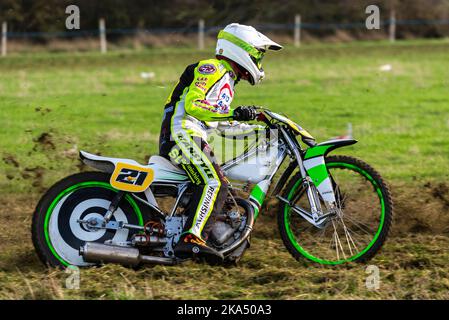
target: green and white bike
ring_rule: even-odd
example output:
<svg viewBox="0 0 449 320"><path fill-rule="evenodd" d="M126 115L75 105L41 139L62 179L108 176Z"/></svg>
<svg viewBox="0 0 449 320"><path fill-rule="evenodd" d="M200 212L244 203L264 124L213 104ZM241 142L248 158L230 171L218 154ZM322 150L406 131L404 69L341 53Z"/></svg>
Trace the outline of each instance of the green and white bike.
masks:
<svg viewBox="0 0 449 320"><path fill-rule="evenodd" d="M332 150L357 143L352 139L340 139L317 143L308 132L286 117L266 109L258 108L258 120L264 124L264 137L247 144L242 153L223 163L222 168L232 187L223 211L216 214L217 218L211 228L208 244L224 254L226 263L239 261L248 247L250 236L269 190L280 202L277 218L281 237L290 254L297 259L305 258L316 263L335 265L353 261L363 262L373 257L385 242L392 222L393 206L389 189L377 171L363 161L352 157L329 154ZM83 162L99 171L78 173L63 179L50 188L42 197L34 214L32 226L33 243L39 256L44 263L51 266L88 266L109 262L133 266L147 263L171 265L184 262L173 255L173 248L179 239L187 218L184 214L192 196L191 183L186 173L161 156L152 156L146 166L132 160L98 156L81 151L80 156Z"/></svg>

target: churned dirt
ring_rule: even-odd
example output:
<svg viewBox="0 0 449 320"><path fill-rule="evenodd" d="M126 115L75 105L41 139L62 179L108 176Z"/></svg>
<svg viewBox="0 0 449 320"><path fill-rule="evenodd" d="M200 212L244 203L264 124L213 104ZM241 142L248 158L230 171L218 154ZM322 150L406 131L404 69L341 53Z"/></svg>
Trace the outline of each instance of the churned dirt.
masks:
<svg viewBox="0 0 449 320"><path fill-rule="evenodd" d="M284 247L278 233L276 222L279 202L275 199L267 199L252 236L252 245L238 266L219 267L190 263L174 267L150 266L135 270L113 265L81 270L79 289L68 289L67 284L68 274L63 271L44 267L35 254L31 239L31 221L34 208L43 192L48 188L53 170L43 168L39 163L25 164L10 153L2 153L0 158L9 169L5 179L29 186L26 192L4 194L0 201L0 299L172 299L313 299L317 298L338 299L424 299L449 299L449 264L449 184L429 182L418 185L396 184L390 186L395 207L393 228L387 241L380 253L366 265L352 264L336 267L315 266L303 261L298 262L291 257ZM58 138L57 133L50 131L35 134L29 152L43 154L53 163L71 163L69 170L72 172L90 170L78 160L76 142L69 137ZM380 269L380 282L378 290L367 287L369 263ZM45 108L37 108L36 112L45 115L52 111Z"/></svg>
<svg viewBox="0 0 449 320"><path fill-rule="evenodd" d="M238 266L226 267L189 263L174 267L150 266L135 270L113 265L81 270L79 289L68 289L66 283L69 275L63 271L45 268L37 258L31 240L30 228L32 212L40 194L36 192L28 195L3 197L0 201L0 299L63 299L67 298L86 299L151 299L194 298L231 299L235 298L250 299L312 299L317 298L340 299L344 298L355 299L411 299L424 298L449 299L448 265L449 257L447 248L449 243L448 214L449 189L447 185L428 183L420 190L399 186L392 187L396 209L394 226L390 236L380 253L369 263L380 269L380 282L378 290L367 287L368 276L367 265L353 264L336 267L317 266L295 261L285 249L279 237L275 220L277 205L275 200L268 201L265 213L256 223L251 246ZM38 174L32 170L25 171L33 181L39 181ZM14 160L6 156L10 162L14 165Z"/></svg>

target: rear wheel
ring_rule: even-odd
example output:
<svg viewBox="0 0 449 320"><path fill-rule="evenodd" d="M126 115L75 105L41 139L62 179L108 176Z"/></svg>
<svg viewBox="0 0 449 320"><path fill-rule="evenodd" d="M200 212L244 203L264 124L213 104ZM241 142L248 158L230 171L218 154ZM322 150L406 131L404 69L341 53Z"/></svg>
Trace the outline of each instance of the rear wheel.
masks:
<svg viewBox="0 0 449 320"><path fill-rule="evenodd" d="M335 265L352 261L363 262L373 257L381 247L386 239L392 222L393 212L393 205L389 189L381 177L372 167L360 160L352 157L342 156L331 156L326 159L326 165L332 179L337 200L337 215L331 218L323 228L319 229L308 222L298 214L286 203L281 203L281 209L278 215L278 223L282 239L289 252L297 259L305 258L317 263ZM290 203L308 210L308 202L302 184L301 176L297 175L291 179L285 190L284 198L288 199Z"/></svg>
<svg viewBox="0 0 449 320"><path fill-rule="evenodd" d="M36 208L33 218L32 227L32 238L36 250L43 263L51 266L66 267L70 265L79 266L88 266L93 264L85 262L79 252L79 248L87 242L94 242L103 243L108 240L119 242L129 240L133 232L127 229L112 230L100 229L90 229L76 221L92 218L102 218L108 209L111 202L117 192L109 183L110 175L102 172L83 172L65 178L54 185L44 194ZM131 224L143 225L143 219L140 209L132 197L128 193L122 200L110 221L120 221Z"/></svg>

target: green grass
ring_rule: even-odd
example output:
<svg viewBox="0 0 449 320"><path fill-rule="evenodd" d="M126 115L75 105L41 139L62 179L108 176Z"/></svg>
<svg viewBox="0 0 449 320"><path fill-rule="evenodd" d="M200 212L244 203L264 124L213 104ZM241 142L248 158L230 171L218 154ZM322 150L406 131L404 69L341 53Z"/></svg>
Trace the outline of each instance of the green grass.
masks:
<svg viewBox="0 0 449 320"><path fill-rule="evenodd" d="M266 79L262 85L253 87L243 82L237 85L234 106L245 104L263 105L277 111L282 111L306 128L320 141L346 132L347 123L352 122L358 144L341 152L359 156L377 168L388 180L409 182L413 180L420 182L430 180L443 181L448 178L449 156L449 99L448 90L449 68L448 41L412 41L391 45L383 42L341 45L314 45L297 49L289 47L279 53L270 54L265 61ZM107 155L133 158L144 162L148 155L156 153L160 122L164 103L179 75L189 63L211 56L209 51L200 52L185 48L178 50L172 49L150 50L137 53L126 51L102 55L95 53L18 55L0 59L0 133L1 137L0 150L2 157L12 156L20 164L18 170L8 161L0 163L0 170L8 173L12 180L1 179L0 186L2 192L29 192L28 181L20 172L39 166L43 168L42 183L46 186L74 171L77 161L73 155L75 149L82 149ZM44 146L34 141L43 133L49 133L48 139L55 145ZM141 71L153 71L156 75L153 80L143 80L140 76ZM390 63L394 69L390 72L380 72L379 66Z"/></svg>
<svg viewBox="0 0 449 320"><path fill-rule="evenodd" d="M45 269L38 260L31 243L30 227L32 211L43 191L56 181L79 170L78 149L110 156L131 158L143 162L158 150L158 135L164 102L186 65L211 56L212 50L201 52L186 48L112 52L105 55L94 53L22 54L0 59L0 192L3 196L0 200L0 298L73 298L77 299L182 298L244 299L373 298L393 299L448 298L448 253L447 248L449 189L446 182L449 177L449 69L448 40L396 42L393 46L385 42L365 42L348 44L303 46L299 49L288 47L281 52L271 54L264 60L267 78L261 86L255 87L242 83L237 86L234 105L257 104L285 113L304 127L320 141L346 133L347 123L352 123L354 135L360 142L339 152L360 157L375 167L393 186L396 204L396 221L393 234L381 253L371 262L381 268L381 288L372 292L365 287L365 264L339 267L315 267L294 261L282 245L272 217L263 215L256 225L251 249L246 254L239 267L227 268L190 264L173 267L146 268L136 271L113 265L81 271L81 290L65 289L65 272ZM141 79L140 72L156 72L153 80ZM392 64L392 72L378 71L383 64ZM270 208L264 212L275 216L276 211Z"/></svg>
<svg viewBox="0 0 449 320"><path fill-rule="evenodd" d="M392 261L383 261L380 269L381 281L379 290L373 290L366 287L366 267L361 265L335 269L327 268L308 269L304 267L292 267L297 263L284 254L274 254L275 262L256 255L254 251L245 257L252 262L244 266L227 268L188 263L182 266L174 267L155 266L141 269L137 271L114 265L108 265L100 268L80 270L80 290L66 289L65 282L69 275L57 270L45 270L41 268L32 272L26 269L7 273L0 272L0 282L5 283L0 293L0 298L7 299L15 298L36 299L219 299L359 299L363 297L369 299L447 299L449 286L445 273L445 264L429 262L428 258L407 257L401 256L403 263L396 263ZM276 249L281 245L274 241L270 241L267 248ZM254 248L260 250L267 247L267 242ZM443 245L444 241L434 241L433 246Z"/></svg>
<svg viewBox="0 0 449 320"><path fill-rule="evenodd" d="M0 199L0 299L449 299L449 282L447 278L449 254L447 248L448 236L415 233L401 237L393 236L380 253L370 263L333 266L316 266L294 260L285 249L280 239L275 225L270 217L264 216L258 220L253 234L251 246L238 266L229 267L201 265L190 262L179 266L150 266L135 270L112 264L97 268L81 269L79 290L65 286L70 274L60 270L45 268L38 259L31 244L29 228L20 227L24 222L28 225L36 198L23 197L18 199L9 199L8 206ZM371 289L366 286L368 265L378 266L380 279L379 289Z"/></svg>

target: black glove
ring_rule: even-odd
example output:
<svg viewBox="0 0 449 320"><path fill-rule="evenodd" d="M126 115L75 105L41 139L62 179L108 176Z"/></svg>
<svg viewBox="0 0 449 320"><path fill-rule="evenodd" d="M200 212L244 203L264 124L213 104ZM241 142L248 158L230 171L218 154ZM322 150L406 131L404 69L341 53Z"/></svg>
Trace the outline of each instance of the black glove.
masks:
<svg viewBox="0 0 449 320"><path fill-rule="evenodd" d="M255 120L257 115L256 108L253 106L239 106L234 110L233 119L239 121L248 121Z"/></svg>

